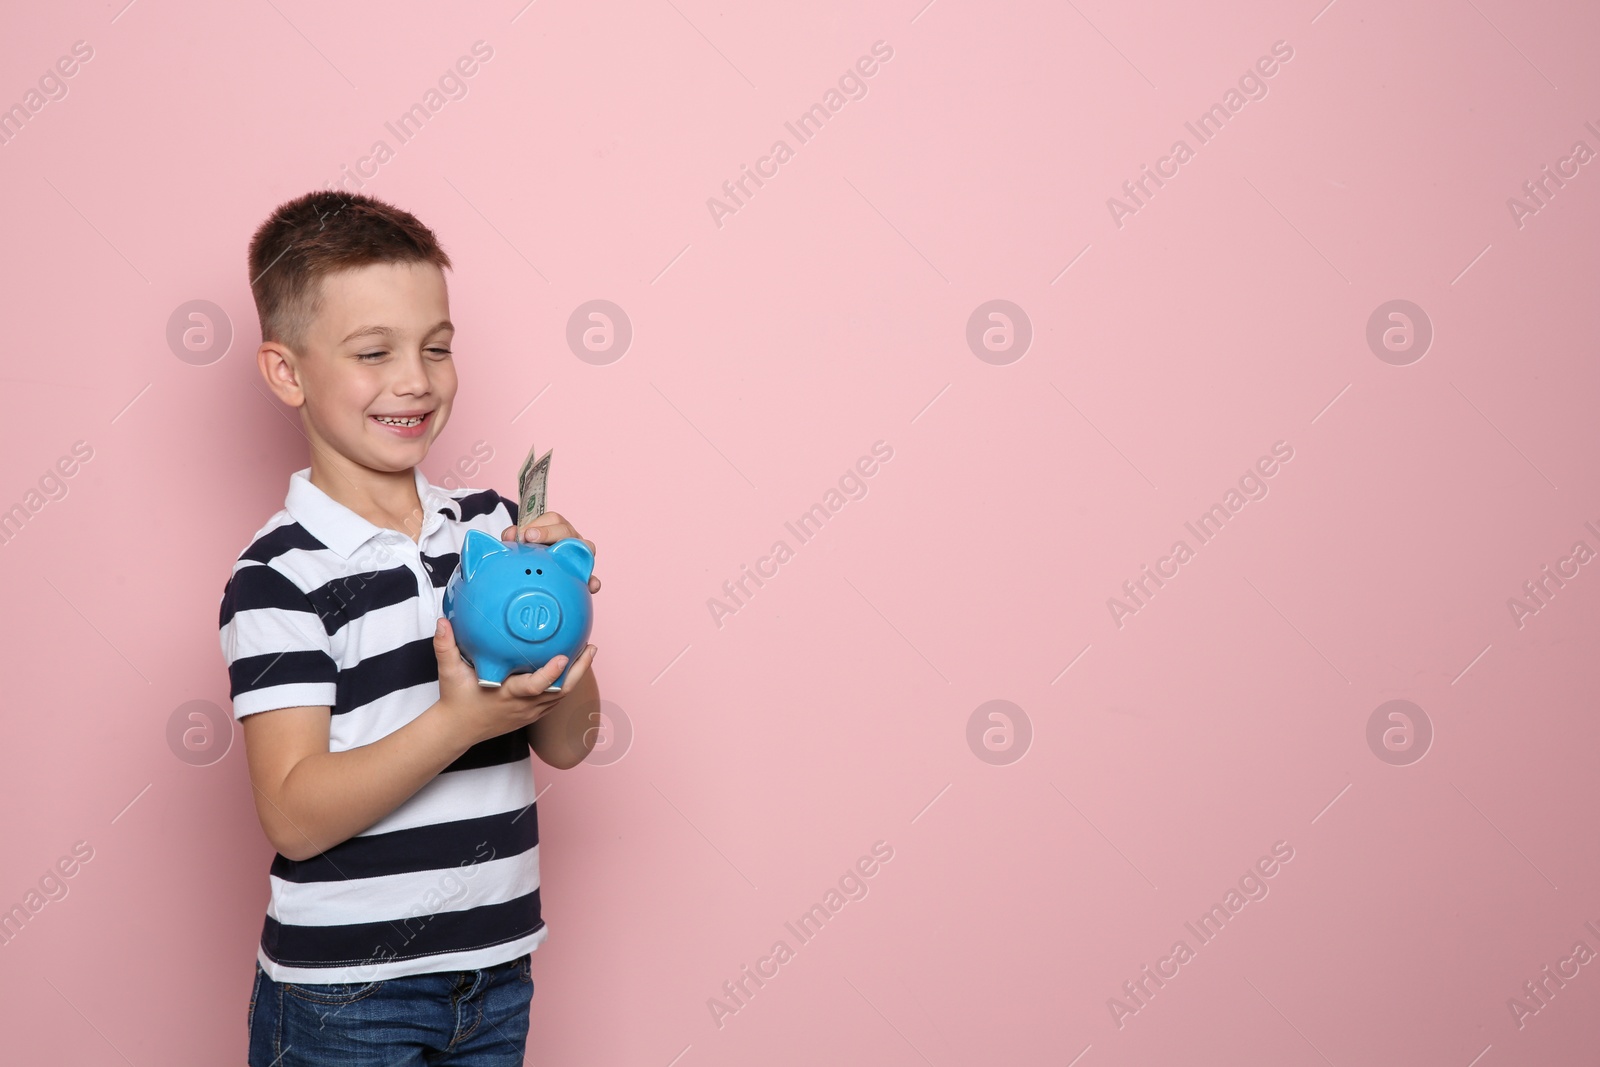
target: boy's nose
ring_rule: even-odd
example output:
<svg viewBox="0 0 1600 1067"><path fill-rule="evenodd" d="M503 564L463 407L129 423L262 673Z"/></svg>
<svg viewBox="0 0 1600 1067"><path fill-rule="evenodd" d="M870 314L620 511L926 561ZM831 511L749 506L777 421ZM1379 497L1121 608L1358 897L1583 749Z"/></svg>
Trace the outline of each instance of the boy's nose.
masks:
<svg viewBox="0 0 1600 1067"><path fill-rule="evenodd" d="M427 392L429 385L429 379L420 355L402 360L394 384L396 391L412 394Z"/></svg>

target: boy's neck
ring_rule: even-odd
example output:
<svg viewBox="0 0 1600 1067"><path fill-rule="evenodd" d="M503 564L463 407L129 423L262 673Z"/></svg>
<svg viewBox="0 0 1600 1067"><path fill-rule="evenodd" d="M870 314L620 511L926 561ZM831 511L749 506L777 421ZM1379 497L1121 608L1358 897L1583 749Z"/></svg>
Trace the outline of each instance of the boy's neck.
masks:
<svg viewBox="0 0 1600 1067"><path fill-rule="evenodd" d="M422 504L417 493L414 470L410 468L397 472L383 472L364 467L330 450L314 447L311 458L310 482L331 498L378 527L402 532L415 541L419 540L424 518Z"/></svg>

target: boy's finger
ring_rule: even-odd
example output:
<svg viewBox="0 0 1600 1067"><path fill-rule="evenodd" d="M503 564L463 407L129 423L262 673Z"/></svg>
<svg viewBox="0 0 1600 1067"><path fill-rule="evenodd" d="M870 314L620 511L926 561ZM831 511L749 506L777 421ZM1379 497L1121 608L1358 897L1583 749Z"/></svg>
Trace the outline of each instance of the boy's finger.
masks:
<svg viewBox="0 0 1600 1067"><path fill-rule="evenodd" d="M569 525L540 524L545 516L541 515L524 525L508 527L500 534L500 540L516 541L523 540L538 543L550 543L564 536L573 536L575 533ZM563 534L559 532L564 530L569 532Z"/></svg>
<svg viewBox="0 0 1600 1067"><path fill-rule="evenodd" d="M563 691L569 690L576 686L587 673L598 647L590 643L580 654L567 676L566 682L563 687Z"/></svg>
<svg viewBox="0 0 1600 1067"><path fill-rule="evenodd" d="M505 684L513 696L526 698L540 695L554 682L566 665L567 657L557 657L536 671L529 673L517 673L508 677Z"/></svg>
<svg viewBox="0 0 1600 1067"><path fill-rule="evenodd" d="M555 512L547 512L534 518L521 528L524 540L547 544L567 538L584 541L592 553L596 550L593 542L583 538L572 524Z"/></svg>
<svg viewBox="0 0 1600 1067"><path fill-rule="evenodd" d="M547 516L542 516L523 528L523 539L528 542L549 544L560 539L565 536L572 536L572 528L568 525L561 523L548 523L542 524L538 521Z"/></svg>
<svg viewBox="0 0 1600 1067"><path fill-rule="evenodd" d="M436 628L433 640L433 645L436 657L442 667L452 665L461 659L460 653L453 636L453 630L447 620L442 616L436 620Z"/></svg>
<svg viewBox="0 0 1600 1067"><path fill-rule="evenodd" d="M536 542L544 540L543 531L553 524L557 524L562 521L559 514L547 511L539 515L524 519L518 529L518 537L522 540Z"/></svg>

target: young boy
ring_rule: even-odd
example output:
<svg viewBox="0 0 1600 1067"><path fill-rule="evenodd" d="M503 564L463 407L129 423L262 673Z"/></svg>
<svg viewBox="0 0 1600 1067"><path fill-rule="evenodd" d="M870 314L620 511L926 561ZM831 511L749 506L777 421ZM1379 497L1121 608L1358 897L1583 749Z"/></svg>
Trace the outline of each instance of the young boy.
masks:
<svg viewBox="0 0 1600 1067"><path fill-rule="evenodd" d="M238 558L220 602L220 637L262 827L276 851L249 1012L249 1063L255 1067L340 1064L522 1065L533 989L530 952L543 941L532 751L553 768L571 768L591 751L598 704L591 643L578 655L562 691L544 692L566 665L565 656L494 688L480 687L441 615L442 597L468 529L547 543L579 534L558 513L546 513L519 529L516 505L493 490L445 489L428 483L419 465L448 420L457 386L444 273L452 265L431 231L410 214L365 196L319 191L282 204L252 237L248 264L261 327L257 366L277 398L298 411L311 465L291 475L286 499Z"/></svg>

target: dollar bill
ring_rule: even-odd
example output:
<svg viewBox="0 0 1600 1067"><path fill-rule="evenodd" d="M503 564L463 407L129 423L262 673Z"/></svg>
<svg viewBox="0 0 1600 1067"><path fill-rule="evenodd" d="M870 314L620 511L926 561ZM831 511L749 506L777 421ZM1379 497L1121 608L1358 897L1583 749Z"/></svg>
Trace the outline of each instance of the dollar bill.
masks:
<svg viewBox="0 0 1600 1067"><path fill-rule="evenodd" d="M518 478L519 498L519 527L526 526L531 520L546 512L546 487L552 450L548 450L536 459L536 448L531 448L520 470Z"/></svg>

